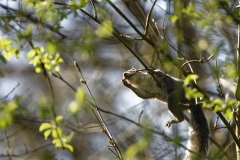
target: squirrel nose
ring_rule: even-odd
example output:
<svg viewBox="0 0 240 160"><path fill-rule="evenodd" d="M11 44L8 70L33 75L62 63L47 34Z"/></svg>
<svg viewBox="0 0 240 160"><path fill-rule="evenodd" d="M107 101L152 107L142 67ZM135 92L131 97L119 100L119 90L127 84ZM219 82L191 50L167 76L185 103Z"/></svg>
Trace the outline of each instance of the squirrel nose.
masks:
<svg viewBox="0 0 240 160"><path fill-rule="evenodd" d="M124 72L124 74L123 74L125 78L128 77L132 76L133 74L128 72Z"/></svg>

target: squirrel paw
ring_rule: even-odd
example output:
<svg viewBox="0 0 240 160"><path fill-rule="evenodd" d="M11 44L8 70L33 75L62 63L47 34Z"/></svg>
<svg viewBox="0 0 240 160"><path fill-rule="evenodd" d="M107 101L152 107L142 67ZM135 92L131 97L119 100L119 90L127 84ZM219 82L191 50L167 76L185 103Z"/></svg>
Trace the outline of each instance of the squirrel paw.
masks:
<svg viewBox="0 0 240 160"><path fill-rule="evenodd" d="M132 86L131 84L126 81L128 80L122 79L122 81L123 85L124 85L129 88Z"/></svg>
<svg viewBox="0 0 240 160"><path fill-rule="evenodd" d="M155 74L154 73L154 70L152 68L148 68L150 69L147 69L147 72L151 75Z"/></svg>
<svg viewBox="0 0 240 160"><path fill-rule="evenodd" d="M172 123L171 124L171 120L168 120L165 124L165 126L169 128L170 127Z"/></svg>

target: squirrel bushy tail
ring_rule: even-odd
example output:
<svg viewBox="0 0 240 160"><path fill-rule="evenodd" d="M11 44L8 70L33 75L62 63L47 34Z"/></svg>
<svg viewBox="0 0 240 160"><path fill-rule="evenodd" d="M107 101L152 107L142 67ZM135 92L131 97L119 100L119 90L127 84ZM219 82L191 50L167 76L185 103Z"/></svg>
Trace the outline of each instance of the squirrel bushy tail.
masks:
<svg viewBox="0 0 240 160"><path fill-rule="evenodd" d="M206 155L208 150L209 144L209 129L207 121L205 117L202 109L200 104L198 105L194 105L190 106L191 117L189 131L188 135L189 135L188 141L187 148L194 152L198 153L202 155ZM187 150L185 155L184 160L199 160L204 159L202 156L192 153L191 152Z"/></svg>

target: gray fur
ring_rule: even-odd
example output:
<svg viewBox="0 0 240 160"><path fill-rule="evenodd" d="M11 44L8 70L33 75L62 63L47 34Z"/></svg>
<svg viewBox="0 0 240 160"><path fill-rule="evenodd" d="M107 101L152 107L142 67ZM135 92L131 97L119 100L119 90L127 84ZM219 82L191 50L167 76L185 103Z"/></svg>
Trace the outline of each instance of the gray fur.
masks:
<svg viewBox="0 0 240 160"><path fill-rule="evenodd" d="M183 80L177 79L165 74L165 73L160 70L150 70L146 72L132 68L131 70L124 72L122 81L124 85L132 90L136 94L140 97L144 99L155 98L168 103L168 108L173 117L166 122L166 126L169 127L174 123L179 123L184 120L184 116L183 111L186 110L190 110L191 114L191 118L189 130L189 137L188 141L187 148L194 152L204 155L206 155L208 150L209 142L209 128L206 119L202 110L201 105L195 105L195 101L193 100L190 101L185 98L185 94L183 86ZM185 160L201 159L197 155L190 152L186 150ZM190 104L192 105L185 105Z"/></svg>

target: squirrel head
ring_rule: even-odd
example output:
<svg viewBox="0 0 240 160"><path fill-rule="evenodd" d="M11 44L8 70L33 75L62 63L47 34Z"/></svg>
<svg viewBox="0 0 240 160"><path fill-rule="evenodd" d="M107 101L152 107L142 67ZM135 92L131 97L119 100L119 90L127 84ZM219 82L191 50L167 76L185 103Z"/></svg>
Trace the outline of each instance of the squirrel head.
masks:
<svg viewBox="0 0 240 160"><path fill-rule="evenodd" d="M147 85L149 85L149 81L152 81L152 77L146 72L145 71L140 69L141 70L136 70L135 68L131 68L131 69L123 73L123 79L121 80L127 81L132 85L138 88L141 84L141 87Z"/></svg>

